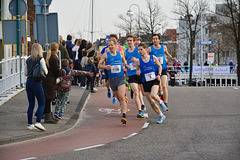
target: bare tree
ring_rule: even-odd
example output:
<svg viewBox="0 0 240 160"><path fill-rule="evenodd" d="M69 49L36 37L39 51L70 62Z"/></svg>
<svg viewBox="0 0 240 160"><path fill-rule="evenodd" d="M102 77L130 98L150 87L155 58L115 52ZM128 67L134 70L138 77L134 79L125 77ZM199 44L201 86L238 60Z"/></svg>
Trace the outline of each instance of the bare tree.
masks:
<svg viewBox="0 0 240 160"><path fill-rule="evenodd" d="M120 20L120 22L116 23L115 26L116 27L127 34L134 34L136 31L136 24L134 23L134 19L128 16L124 15L119 15L118 17Z"/></svg>
<svg viewBox="0 0 240 160"><path fill-rule="evenodd" d="M142 12L141 15L141 29L143 34L146 35L148 40L151 41L153 33L159 33L160 29L161 29L160 24L162 27L166 27L167 25L167 24L164 17L165 17L159 4L158 1L154 0L155 1L150 0L146 0L147 4L147 12L145 13Z"/></svg>
<svg viewBox="0 0 240 160"><path fill-rule="evenodd" d="M223 6L216 11L216 13L220 18L216 21L222 26L223 26L229 30L233 36L235 46L237 55L237 61L239 65L240 59L240 0L222 0L223 4ZM238 87L240 84L240 68L238 64L237 74L238 76Z"/></svg>
<svg viewBox="0 0 240 160"><path fill-rule="evenodd" d="M192 1L188 0L176 0L176 1L178 8L176 8L173 12L178 15L182 17L184 17L185 22L183 26L178 26L183 29L183 33L178 33L181 34L186 34L186 38L188 39L190 52L190 69L189 82L189 86L192 86L192 80L193 62L193 50L195 43L196 36L200 29L199 25L201 16L201 1L197 0ZM202 12L206 10L207 8L207 4L205 0L204 0L202 4Z"/></svg>

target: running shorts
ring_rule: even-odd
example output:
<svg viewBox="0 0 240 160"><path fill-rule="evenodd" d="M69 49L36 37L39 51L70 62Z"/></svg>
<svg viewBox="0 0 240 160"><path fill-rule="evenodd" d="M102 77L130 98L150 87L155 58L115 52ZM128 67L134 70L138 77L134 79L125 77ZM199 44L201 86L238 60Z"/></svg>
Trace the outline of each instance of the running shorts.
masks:
<svg viewBox="0 0 240 160"><path fill-rule="evenodd" d="M120 86L126 83L126 82L125 78L126 80L124 73L123 75L117 78L110 78L108 79L109 81L110 86L112 90L113 91L117 91L119 86Z"/></svg>
<svg viewBox="0 0 240 160"><path fill-rule="evenodd" d="M140 76L135 75L129 76L128 84L129 83L133 83L142 84L142 74L140 74Z"/></svg>
<svg viewBox="0 0 240 160"><path fill-rule="evenodd" d="M143 82L143 87L145 92L151 92L151 89L153 85L158 85L159 86L160 81L159 81L157 79L147 82Z"/></svg>

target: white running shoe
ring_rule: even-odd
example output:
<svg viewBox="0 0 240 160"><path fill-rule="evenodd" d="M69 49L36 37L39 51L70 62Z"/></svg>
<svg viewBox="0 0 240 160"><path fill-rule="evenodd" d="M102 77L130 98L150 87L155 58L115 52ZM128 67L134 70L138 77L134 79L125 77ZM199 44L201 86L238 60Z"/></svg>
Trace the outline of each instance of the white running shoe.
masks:
<svg viewBox="0 0 240 160"><path fill-rule="evenodd" d="M43 131L47 130L41 125L41 123L36 122L34 126L36 128L42 131Z"/></svg>
<svg viewBox="0 0 240 160"><path fill-rule="evenodd" d="M32 130L36 129L34 125L33 124L29 124L27 127L27 129Z"/></svg>

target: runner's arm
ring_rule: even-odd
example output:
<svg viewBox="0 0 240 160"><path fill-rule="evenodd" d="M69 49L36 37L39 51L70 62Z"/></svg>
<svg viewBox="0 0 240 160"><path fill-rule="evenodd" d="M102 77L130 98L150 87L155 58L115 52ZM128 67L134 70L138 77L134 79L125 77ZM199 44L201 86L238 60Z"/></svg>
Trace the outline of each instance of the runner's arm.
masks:
<svg viewBox="0 0 240 160"><path fill-rule="evenodd" d="M147 52L149 56L151 53L151 47L148 47Z"/></svg>
<svg viewBox="0 0 240 160"><path fill-rule="evenodd" d="M109 70L109 67L107 68L108 67L104 65L104 62L108 61L107 60L107 55L105 52L101 57L100 62L99 60L98 68L101 69L105 69ZM111 67L112 66L108 65L109 66Z"/></svg>
<svg viewBox="0 0 240 160"><path fill-rule="evenodd" d="M125 66L128 70L130 68L129 64L128 66L127 63L125 55L125 50L124 52L120 52L122 57L123 66Z"/></svg>
<svg viewBox="0 0 240 160"><path fill-rule="evenodd" d="M140 74L140 66L139 59L138 59L134 62L136 62L136 75L139 76Z"/></svg>
<svg viewBox="0 0 240 160"><path fill-rule="evenodd" d="M167 48L164 44L164 49L165 55L166 55L172 59L172 60L177 61L177 59L172 57L170 53L169 53Z"/></svg>
<svg viewBox="0 0 240 160"><path fill-rule="evenodd" d="M154 63L159 66L159 70L158 75L160 76L162 72L162 66L158 60L155 56L153 56L154 60Z"/></svg>

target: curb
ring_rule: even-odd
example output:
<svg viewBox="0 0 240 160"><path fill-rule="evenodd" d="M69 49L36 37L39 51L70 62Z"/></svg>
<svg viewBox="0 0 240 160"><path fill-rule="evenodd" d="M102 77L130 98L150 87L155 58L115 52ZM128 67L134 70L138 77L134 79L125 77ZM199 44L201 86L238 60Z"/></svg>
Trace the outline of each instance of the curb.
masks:
<svg viewBox="0 0 240 160"><path fill-rule="evenodd" d="M53 130L49 130L42 132L29 134L21 136L17 136L12 138L8 138L2 139L0 141L0 145L2 145L19 142L33 139L47 136L62 132L69 129L73 127L77 121L80 115L80 113L89 94L89 91L87 90L85 90L76 108L75 112L71 117L66 124L60 127Z"/></svg>

